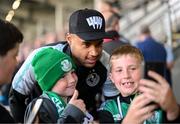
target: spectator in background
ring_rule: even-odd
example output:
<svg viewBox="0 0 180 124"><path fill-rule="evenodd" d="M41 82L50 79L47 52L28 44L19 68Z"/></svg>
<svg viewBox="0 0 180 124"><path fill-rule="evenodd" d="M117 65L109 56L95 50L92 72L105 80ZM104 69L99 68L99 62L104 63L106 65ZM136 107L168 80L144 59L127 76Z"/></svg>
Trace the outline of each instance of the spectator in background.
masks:
<svg viewBox="0 0 180 124"><path fill-rule="evenodd" d="M163 45L164 44L162 44L154 39L151 34L151 32L148 26L146 25L142 25L140 29L139 40L140 41L137 41L136 47L140 49L141 50L144 57L145 62L149 61L162 62L166 63L166 59L167 57L166 51Z"/></svg>
<svg viewBox="0 0 180 124"><path fill-rule="evenodd" d="M58 41L57 38L56 33L52 32L48 32L44 35L44 40L46 45L47 44L53 43Z"/></svg>
<svg viewBox="0 0 180 124"><path fill-rule="evenodd" d="M32 51L33 49L33 43L26 41L27 42L23 42L20 47L19 52L18 59L20 63L23 63L24 61Z"/></svg>
<svg viewBox="0 0 180 124"><path fill-rule="evenodd" d="M36 49L45 45L44 37L40 36L36 38L33 43L35 43L33 45L33 49Z"/></svg>
<svg viewBox="0 0 180 124"><path fill-rule="evenodd" d="M108 13L109 15L110 16L105 18L106 24L106 32L110 34L112 37L112 39L104 39L103 45L103 49L110 54L112 53L113 49L114 49L119 46L126 44L128 42L130 42L119 33L120 29L120 23L119 25L120 21L119 23L121 16L119 14L112 11L109 11L102 14Z"/></svg>
<svg viewBox="0 0 180 124"><path fill-rule="evenodd" d="M110 11L112 11L116 13L119 13L121 8L121 5L119 0L103 0L99 3L101 3L99 6L99 11L102 13ZM106 15L103 16L106 18Z"/></svg>
<svg viewBox="0 0 180 124"><path fill-rule="evenodd" d="M166 71L165 71L167 67L166 68L166 63L167 55L166 50L163 44L157 41L152 37L151 32L148 26L146 25L142 25L140 29L139 40L136 45L136 47L140 49L144 57L144 59L145 63L150 62L154 62L163 63L161 64L165 65L164 70L164 77L167 79Z"/></svg>
<svg viewBox="0 0 180 124"><path fill-rule="evenodd" d="M19 48L20 43L23 41L23 36L21 32L17 29L17 27L10 23L6 21L4 21L0 19L0 84L9 83L10 83L15 69L17 65L17 60L16 58L18 54ZM13 123L14 121L13 119L7 110L1 105L0 106L0 123Z"/></svg>

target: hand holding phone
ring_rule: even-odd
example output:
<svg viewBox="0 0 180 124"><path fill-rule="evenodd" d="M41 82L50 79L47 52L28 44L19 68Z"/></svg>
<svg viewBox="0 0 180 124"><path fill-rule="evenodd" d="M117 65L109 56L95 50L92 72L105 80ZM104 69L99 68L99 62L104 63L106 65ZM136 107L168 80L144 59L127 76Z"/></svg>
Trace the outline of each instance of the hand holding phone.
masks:
<svg viewBox="0 0 180 124"><path fill-rule="evenodd" d="M155 72L159 74L163 77L165 77L166 69L166 64L163 62L145 62L144 69L144 78L147 79L152 80L156 82L157 82L157 81L149 76L148 75L148 71L150 70ZM150 105L155 104L157 103L151 102L151 103L147 105ZM160 108L159 107L155 110L159 110Z"/></svg>
<svg viewBox="0 0 180 124"><path fill-rule="evenodd" d="M163 77L165 77L166 70L165 72L166 68L166 66L165 62L145 62L144 69L144 78L147 79L154 80L154 79L148 76L148 72L149 70L154 71L159 74Z"/></svg>

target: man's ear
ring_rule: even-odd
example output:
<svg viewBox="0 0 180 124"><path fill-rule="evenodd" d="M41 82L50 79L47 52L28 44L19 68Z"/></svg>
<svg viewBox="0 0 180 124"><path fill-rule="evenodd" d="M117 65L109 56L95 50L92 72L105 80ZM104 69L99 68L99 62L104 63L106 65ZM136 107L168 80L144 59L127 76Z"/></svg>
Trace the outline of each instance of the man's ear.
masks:
<svg viewBox="0 0 180 124"><path fill-rule="evenodd" d="M66 36L66 41L69 43L67 44L71 44L72 39L72 35L69 33L67 33Z"/></svg>

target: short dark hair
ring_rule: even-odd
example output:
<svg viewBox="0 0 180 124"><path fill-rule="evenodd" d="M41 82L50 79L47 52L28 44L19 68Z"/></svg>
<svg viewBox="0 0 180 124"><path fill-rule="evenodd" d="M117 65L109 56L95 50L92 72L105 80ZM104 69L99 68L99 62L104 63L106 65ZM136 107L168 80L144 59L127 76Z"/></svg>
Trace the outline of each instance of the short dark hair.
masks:
<svg viewBox="0 0 180 124"><path fill-rule="evenodd" d="M121 9L121 2L118 1L120 0L104 0L104 2L112 7L114 7L118 9Z"/></svg>
<svg viewBox="0 0 180 124"><path fill-rule="evenodd" d="M0 19L0 56L5 56L9 50L13 49L16 45L17 43L21 43L23 40L23 35L17 27L11 23L7 21Z"/></svg>
<svg viewBox="0 0 180 124"><path fill-rule="evenodd" d="M113 14L106 20L106 28L110 28L111 27L113 23L120 20L122 16L115 12L111 11L109 11Z"/></svg>
<svg viewBox="0 0 180 124"><path fill-rule="evenodd" d="M140 28L140 33L143 34L151 34L151 32L148 26L149 25L142 25Z"/></svg>

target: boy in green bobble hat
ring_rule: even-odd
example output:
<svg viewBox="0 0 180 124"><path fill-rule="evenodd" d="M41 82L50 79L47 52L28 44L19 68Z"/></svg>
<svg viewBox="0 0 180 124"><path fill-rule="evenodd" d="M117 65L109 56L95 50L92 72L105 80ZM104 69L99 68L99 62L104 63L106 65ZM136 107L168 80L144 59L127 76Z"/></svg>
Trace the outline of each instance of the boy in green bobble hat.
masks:
<svg viewBox="0 0 180 124"><path fill-rule="evenodd" d="M25 113L24 120L25 123L31 123L35 122L42 123L55 123L58 121L59 123L76 122L83 122L84 120L86 109L84 102L80 99L77 99L78 95L78 91L76 89L75 90L78 79L76 74L75 71L76 68L74 63L70 57L64 53L52 48L44 48L34 57L31 66L32 66L32 70L35 74L34 78L38 81L38 85L39 85L43 92L41 96L33 100L28 106ZM68 103L68 97L70 97L71 95L72 97Z"/></svg>

